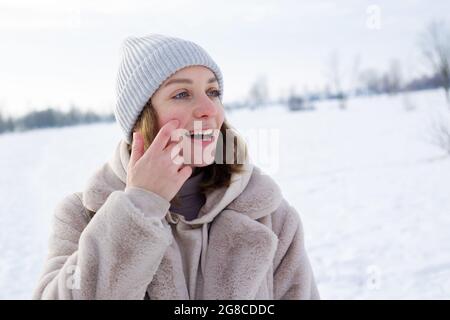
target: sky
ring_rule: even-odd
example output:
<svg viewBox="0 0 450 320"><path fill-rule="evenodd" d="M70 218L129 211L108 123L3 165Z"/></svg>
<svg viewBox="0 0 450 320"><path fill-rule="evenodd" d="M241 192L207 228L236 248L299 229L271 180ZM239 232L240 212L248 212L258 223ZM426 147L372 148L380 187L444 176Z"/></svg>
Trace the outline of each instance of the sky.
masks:
<svg viewBox="0 0 450 320"><path fill-rule="evenodd" d="M419 33L433 20L449 21L445 14L450 12L450 2L441 0L430 2L420 0L388 1L359 1L355 0L333 1L264 0L192 1L173 0L169 1L135 0L124 1L98 0L93 1L19 0L0 0L0 109L6 115L19 116L31 110L50 107L66 110L72 105L102 113L112 112L115 101L115 82L119 64L121 43L126 36L142 36L149 33L158 33L182 38L196 42L204 48L218 64L224 76L224 103L238 101L246 98L252 84L259 79L267 80L270 97L274 99L294 91L299 93L323 89L329 81L327 70L332 54L338 55L342 70L350 70L357 60L361 69L372 68L384 70L394 58L400 60L406 79L426 72L418 46ZM351 77L346 72L343 79Z"/></svg>

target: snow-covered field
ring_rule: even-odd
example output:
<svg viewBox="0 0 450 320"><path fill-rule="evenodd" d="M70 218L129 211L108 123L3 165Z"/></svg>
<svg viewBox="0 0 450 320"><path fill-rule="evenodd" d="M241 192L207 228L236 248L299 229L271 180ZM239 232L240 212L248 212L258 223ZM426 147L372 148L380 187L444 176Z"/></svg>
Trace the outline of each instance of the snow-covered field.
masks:
<svg viewBox="0 0 450 320"><path fill-rule="evenodd" d="M228 113L229 120L251 142L249 136L257 127L262 135L273 129L279 137L279 144L270 150L269 159L275 160L264 167L279 184L287 200L298 209L304 225L307 247L322 298L327 299L363 299L450 298L450 157L446 157L444 152L429 142L431 120L450 112L445 109L443 95L441 91L427 91L406 96L361 98L352 99L346 111L339 110L333 101L318 103L316 112L291 112L275 106L256 111L245 110ZM113 124L100 124L57 129L48 129L0 136L1 157L0 194L0 298L29 299L43 265L54 207L68 193L83 190L85 183L94 170L110 157L120 136L119 128ZM250 144L252 155L258 165L259 155ZM408 112L405 108L405 102L415 107Z"/></svg>

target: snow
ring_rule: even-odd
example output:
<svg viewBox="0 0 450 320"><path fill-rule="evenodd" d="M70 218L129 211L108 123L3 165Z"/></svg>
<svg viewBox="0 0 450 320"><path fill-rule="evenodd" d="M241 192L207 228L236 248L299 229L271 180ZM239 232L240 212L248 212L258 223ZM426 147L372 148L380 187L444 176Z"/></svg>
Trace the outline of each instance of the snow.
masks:
<svg viewBox="0 0 450 320"><path fill-rule="evenodd" d="M299 211L305 232L305 242L322 299L449 299L450 293L450 157L430 142L430 127L433 120L448 114L442 91L426 91L407 95L352 98L347 110L339 110L335 101L317 102L315 111L291 112L280 106L273 106L253 111L243 110L230 112L226 115L231 124L241 132L249 143L257 141L249 139L256 133L263 137L272 132L270 150L259 142L250 146L252 159L278 182L285 198ZM0 215L0 299L29 299L41 272L45 258L53 211L57 203L67 194L82 190L93 171L111 156L121 134L116 124L97 124L58 129L47 129L0 136L1 158L0 192L2 204Z"/></svg>

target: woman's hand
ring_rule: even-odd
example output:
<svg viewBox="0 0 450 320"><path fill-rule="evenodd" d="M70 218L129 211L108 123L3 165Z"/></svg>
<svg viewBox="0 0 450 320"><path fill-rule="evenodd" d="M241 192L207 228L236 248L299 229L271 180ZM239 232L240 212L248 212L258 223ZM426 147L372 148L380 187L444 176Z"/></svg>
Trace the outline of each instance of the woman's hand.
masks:
<svg viewBox="0 0 450 320"><path fill-rule="evenodd" d="M170 143L172 131L178 128L179 120L171 120L161 128L154 140L145 152L143 138L139 132L134 132L133 136L132 149L127 170L127 186L133 186L148 190L157 194L169 201L173 199L184 183L192 175L192 167L183 165L183 162L172 158L178 155L181 149L181 142L177 143Z"/></svg>

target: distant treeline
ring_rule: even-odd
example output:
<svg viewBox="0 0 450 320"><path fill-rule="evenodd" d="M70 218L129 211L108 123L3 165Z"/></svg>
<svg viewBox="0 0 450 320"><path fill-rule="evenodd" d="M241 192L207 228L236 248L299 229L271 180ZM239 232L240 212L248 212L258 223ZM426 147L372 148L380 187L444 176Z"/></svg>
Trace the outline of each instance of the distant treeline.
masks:
<svg viewBox="0 0 450 320"><path fill-rule="evenodd" d="M51 108L39 111L32 111L19 118L6 117L0 112L0 133L19 131L25 131L33 129L70 126L81 124L85 124L101 122L115 122L114 114L102 115L90 111L82 112L76 107L72 107L68 112L64 112ZM442 80L439 75L427 76L414 79L404 84L395 81L396 76L378 75L368 73L365 79L367 82L352 94L356 96L365 95L376 95L385 93L394 94L399 92L425 90L430 89L442 87ZM291 93L287 99L281 99L275 102L285 104L291 107L292 102L295 102L295 109L300 102L300 108L307 108L306 100L311 102L321 100L342 99L349 94L342 92L341 94L331 93L325 90L320 92L309 92L308 94L300 95ZM231 111L235 109L246 108L252 109L261 107L270 103L270 101L266 101L266 93L267 89L265 84L262 83L254 86L251 96L247 101L231 102L224 105L225 109Z"/></svg>
<svg viewBox="0 0 450 320"><path fill-rule="evenodd" d="M102 115L98 114L91 111L83 112L73 107L67 112L56 110L52 108L48 108L40 111L32 111L18 118L4 117L0 111L0 133L18 131L25 131L34 129L45 128L71 126L81 124L86 124L100 122L115 122L114 114Z"/></svg>

